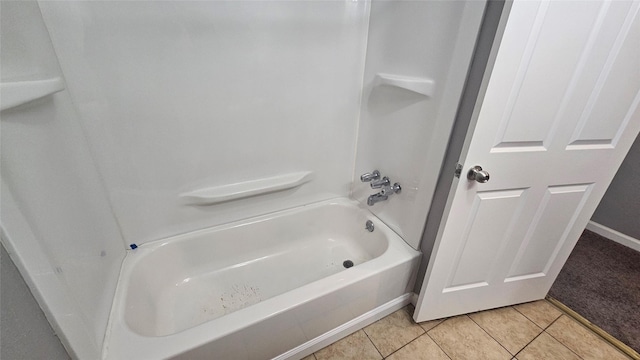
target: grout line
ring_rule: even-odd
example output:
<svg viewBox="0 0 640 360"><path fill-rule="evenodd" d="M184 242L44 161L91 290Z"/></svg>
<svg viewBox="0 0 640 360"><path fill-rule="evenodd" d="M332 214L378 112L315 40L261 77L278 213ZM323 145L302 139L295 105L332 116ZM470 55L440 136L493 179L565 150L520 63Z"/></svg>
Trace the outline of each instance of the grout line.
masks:
<svg viewBox="0 0 640 360"><path fill-rule="evenodd" d="M410 320L413 324L418 325L423 332L421 334L414 338L410 340L399 348L393 351L388 355L386 357L382 355L382 353L376 348L380 354L385 359L392 355L394 353L398 351L417 339L423 335L427 332L417 323L411 318L411 314L408 310L409 305L408 305L401 309L408 313ZM375 348L375 343L370 339L370 340L374 345ZM366 335L366 330L365 333Z"/></svg>
<svg viewBox="0 0 640 360"><path fill-rule="evenodd" d="M426 334L426 332L424 333L410 341L404 345L390 353L388 356L384 357L384 359L386 359L390 357L392 355L408 345L409 344L417 339L421 336L425 334Z"/></svg>
<svg viewBox="0 0 640 360"><path fill-rule="evenodd" d="M530 341L517 352L513 355L514 359L519 354L526 348L534 341L539 337L540 337L542 333L546 333L545 332L543 328L542 331Z"/></svg>
<svg viewBox="0 0 640 360"><path fill-rule="evenodd" d="M566 316L570 317L604 340L618 350L636 360L640 360L640 354L633 349L604 330L591 322L561 302L547 294L546 300L560 310L564 312Z"/></svg>
<svg viewBox="0 0 640 360"><path fill-rule="evenodd" d="M559 339L555 338L552 334L547 332L545 328L545 330L544 332L570 351L575 354L578 358L583 359L583 357L576 353L574 350ZM552 322L547 328L547 329L550 327L563 316L565 316L565 314L562 314L562 315Z"/></svg>
<svg viewBox="0 0 640 360"><path fill-rule="evenodd" d="M368 334L365 330L364 327L362 330L365 335L370 342L374 347L381 357L383 359L385 359L385 357L380 351L375 344L371 339ZM379 321L382 319L378 320Z"/></svg>
<svg viewBox="0 0 640 360"><path fill-rule="evenodd" d="M564 314L562 314L559 316L554 320L546 327L544 329L545 333L547 329L548 329L560 319Z"/></svg>
<svg viewBox="0 0 640 360"><path fill-rule="evenodd" d="M422 329L425 330L425 334L426 333L434 329L439 326L447 320L450 318L443 318L441 319L428 320L431 321L440 320L439 323L434 326L428 330ZM419 326L419 323L418 324Z"/></svg>
<svg viewBox="0 0 640 360"><path fill-rule="evenodd" d="M494 337L486 330L479 324L470 316L469 317L467 313L467 317L474 323L483 331L492 339L502 347L511 357L516 356L510 352L504 345Z"/></svg>
<svg viewBox="0 0 640 360"><path fill-rule="evenodd" d="M450 355L445 351L435 339L428 334L428 332L425 332L425 333L441 350L449 359L452 359Z"/></svg>
<svg viewBox="0 0 640 360"><path fill-rule="evenodd" d="M405 344L391 353L386 357L383 358L386 359L411 343L415 341L419 338L423 336L426 336L434 342L448 358L450 358L449 356L432 337L428 335L428 331L423 328L420 324L416 322L411 318L411 322L419 326L422 331L423 331L421 334L409 341ZM429 330L431 330L445 321L446 320L442 320L432 328ZM408 306L404 308L408 310L409 305ZM409 312L410 318L412 314Z"/></svg>
<svg viewBox="0 0 640 360"><path fill-rule="evenodd" d="M532 319L527 316L527 315L520 311L514 306L511 307L515 310L539 328L543 330L544 331L549 325L547 327L543 327L539 325ZM550 323L553 323L557 318L556 319Z"/></svg>
<svg viewBox="0 0 640 360"><path fill-rule="evenodd" d="M397 352L405 346L407 345L405 345L400 348L396 350L391 353L386 357L383 357L383 360L386 359L387 359L393 355L393 354Z"/></svg>
<svg viewBox="0 0 640 360"><path fill-rule="evenodd" d="M398 351L406 346L412 342L416 340L420 337L426 334L426 330L425 332L424 329L420 328L423 330L423 333L412 339L405 344L403 345L399 348L395 350L385 357L383 355L383 359L385 359L392 355L394 353ZM375 347L375 344L374 345Z"/></svg>
<svg viewBox="0 0 640 360"><path fill-rule="evenodd" d="M398 351L406 346L412 342L416 340L420 337L426 334L426 332L421 326L420 329L424 332L422 333L416 337L412 339L405 344L403 345L399 348L388 355L387 357L391 356L394 353ZM413 322L416 324L418 323ZM385 356L384 358L386 358Z"/></svg>

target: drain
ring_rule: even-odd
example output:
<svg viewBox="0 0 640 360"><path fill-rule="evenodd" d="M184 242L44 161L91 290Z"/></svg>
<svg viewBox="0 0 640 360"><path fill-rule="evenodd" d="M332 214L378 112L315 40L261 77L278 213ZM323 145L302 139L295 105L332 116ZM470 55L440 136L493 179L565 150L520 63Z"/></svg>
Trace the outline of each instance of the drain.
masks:
<svg viewBox="0 0 640 360"><path fill-rule="evenodd" d="M343 265L345 268L349 268L353 266L354 265L353 261L349 260L345 260L343 263Z"/></svg>
<svg viewBox="0 0 640 360"><path fill-rule="evenodd" d="M372 221L371 220L367 220L365 225L365 229L369 231L369 232L373 232L374 230L374 225Z"/></svg>

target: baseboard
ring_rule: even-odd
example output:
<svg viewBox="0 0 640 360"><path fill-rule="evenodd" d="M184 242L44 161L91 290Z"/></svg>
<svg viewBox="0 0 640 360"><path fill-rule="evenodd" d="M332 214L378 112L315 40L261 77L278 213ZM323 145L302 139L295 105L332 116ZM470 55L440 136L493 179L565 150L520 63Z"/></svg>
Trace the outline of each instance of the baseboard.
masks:
<svg viewBox="0 0 640 360"><path fill-rule="evenodd" d="M295 360L300 359L313 353L360 329L361 329L405 306L411 302L412 293L407 293L376 308L307 342L272 359L273 360Z"/></svg>
<svg viewBox="0 0 640 360"><path fill-rule="evenodd" d="M586 227L586 229L605 237L613 241L637 251L640 252L640 240L634 238L593 221L589 221Z"/></svg>

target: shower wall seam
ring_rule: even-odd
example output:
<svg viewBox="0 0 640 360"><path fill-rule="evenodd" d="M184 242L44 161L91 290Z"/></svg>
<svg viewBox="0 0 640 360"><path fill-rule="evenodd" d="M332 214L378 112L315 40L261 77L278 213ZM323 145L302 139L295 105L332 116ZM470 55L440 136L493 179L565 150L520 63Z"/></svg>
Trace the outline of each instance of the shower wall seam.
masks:
<svg viewBox="0 0 640 360"><path fill-rule="evenodd" d="M73 111L75 115L75 120L79 125L82 132L83 141L89 151L89 155L92 161L93 168L95 169L97 175L102 189L111 214L117 226L118 232L120 236L120 242L126 252L127 246L121 224L116 214L111 201L104 176L100 170L94 148L90 144L87 134L87 130L81 119L80 115L77 111L78 108L75 97L67 86L63 91L67 92L71 103L73 106ZM43 22L56 57L55 59L60 74L66 86L67 83L64 71L59 61L59 52L53 39L46 20L38 2L38 9Z"/></svg>
<svg viewBox="0 0 640 360"><path fill-rule="evenodd" d="M364 92L364 85L366 70L366 63L369 44L369 40L371 17L372 2L368 2L368 8L366 14L366 35L364 41L364 49L362 61L362 72L360 76L361 79L360 84L360 98L358 106L358 113L356 119L356 125L354 141L352 153L352 170L351 183L349 187L349 197L353 199L353 194L356 182L357 181L356 168L358 153L358 148L360 127L362 119Z"/></svg>

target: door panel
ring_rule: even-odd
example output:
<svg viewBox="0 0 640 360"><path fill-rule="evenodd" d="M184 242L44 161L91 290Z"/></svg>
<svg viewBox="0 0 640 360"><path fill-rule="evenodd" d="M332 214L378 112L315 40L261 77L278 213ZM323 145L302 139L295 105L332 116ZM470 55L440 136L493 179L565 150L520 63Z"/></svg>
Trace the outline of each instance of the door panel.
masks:
<svg viewBox="0 0 640 360"><path fill-rule="evenodd" d="M539 2L514 1L479 111L473 133L469 138L461 178L455 181L444 218L436 240L414 316L417 321L421 321L544 298L640 129L640 21L638 17L639 1L601 2L544 1ZM465 171L478 164L490 173L490 182L482 183L467 180Z"/></svg>
<svg viewBox="0 0 640 360"><path fill-rule="evenodd" d="M567 44L564 37L558 37L554 30L564 25L568 20L562 15L570 9L563 9L571 5L563 3L540 4L537 13L535 28L527 39L527 50L523 55L515 82L509 95L509 101L502 115L501 127L505 127L505 132L497 146L504 147L504 143L518 144L524 142L540 146L551 134L555 115L560 107L572 74L589 34L591 24L598 14L599 2L588 3L584 2L583 16L571 18L574 26L566 27L566 36L576 40ZM554 58L554 66L545 66L549 58ZM563 56L555 58L560 51Z"/></svg>
<svg viewBox="0 0 640 360"><path fill-rule="evenodd" d="M637 56L640 42L640 31L636 31L639 23L635 17L637 10L628 13L614 42L582 113L569 145L607 145L614 146L613 141L619 137L627 124L629 116L638 105L638 96L640 88L640 75L638 69L640 63Z"/></svg>
<svg viewBox="0 0 640 360"><path fill-rule="evenodd" d="M444 290L446 292L462 286L483 286L487 284L492 268L494 254L499 252L507 239L503 230L513 222L518 209L523 203L524 189L478 193L471 208L470 218L467 222L467 226L463 234L464 241L458 254L459 256L453 267L447 286Z"/></svg>
<svg viewBox="0 0 640 360"><path fill-rule="evenodd" d="M555 258L559 249L564 243L577 215L582 209L591 185L575 185L571 186L557 186L548 188L522 242L522 245L504 282L515 281L519 278L538 276L544 276ZM566 209L576 209L572 212Z"/></svg>

